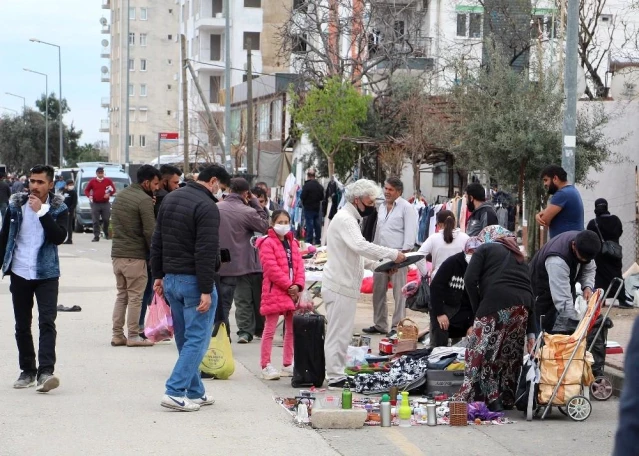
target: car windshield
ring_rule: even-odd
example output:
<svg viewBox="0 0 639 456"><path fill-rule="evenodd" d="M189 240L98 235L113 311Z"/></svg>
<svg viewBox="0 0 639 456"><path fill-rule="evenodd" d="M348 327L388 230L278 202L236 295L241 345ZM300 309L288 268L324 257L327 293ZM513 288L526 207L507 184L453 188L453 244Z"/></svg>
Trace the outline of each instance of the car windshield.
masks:
<svg viewBox="0 0 639 456"><path fill-rule="evenodd" d="M129 179L124 177L109 177L115 185L116 189L116 193L122 190L131 184ZM80 184L80 195L84 195L84 191L88 183L92 178L83 178Z"/></svg>

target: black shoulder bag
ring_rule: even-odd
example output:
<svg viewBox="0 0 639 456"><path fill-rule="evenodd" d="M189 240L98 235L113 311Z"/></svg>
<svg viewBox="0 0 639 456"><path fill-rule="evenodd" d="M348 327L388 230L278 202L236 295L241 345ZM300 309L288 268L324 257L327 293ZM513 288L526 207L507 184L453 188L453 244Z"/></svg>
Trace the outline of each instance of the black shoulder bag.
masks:
<svg viewBox="0 0 639 456"><path fill-rule="evenodd" d="M601 232L598 226L596 218L594 219L595 225L602 243L602 248L601 253L605 256L610 258L619 259L623 258L622 246L616 242L609 240L604 240Z"/></svg>

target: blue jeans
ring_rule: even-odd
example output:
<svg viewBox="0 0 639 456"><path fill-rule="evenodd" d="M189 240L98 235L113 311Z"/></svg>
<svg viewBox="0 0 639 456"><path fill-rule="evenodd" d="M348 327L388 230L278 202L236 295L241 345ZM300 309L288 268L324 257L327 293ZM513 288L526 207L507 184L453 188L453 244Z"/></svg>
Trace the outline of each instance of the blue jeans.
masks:
<svg viewBox="0 0 639 456"><path fill-rule="evenodd" d="M164 291L166 299L171 303L171 310L175 333L175 339L179 356L171 375L166 383L166 395L193 399L200 398L205 395L205 390L200 377L199 366L209 346L217 303L217 292L214 288L211 294L211 305L209 311L201 314L197 309L201 298L196 276L190 275L167 274L164 278Z"/></svg>
<svg viewBox="0 0 639 456"><path fill-rule="evenodd" d="M320 219L321 219L319 211L309 211L305 209L304 211L305 217L306 233L305 242L311 244L320 244L321 240L321 226Z"/></svg>

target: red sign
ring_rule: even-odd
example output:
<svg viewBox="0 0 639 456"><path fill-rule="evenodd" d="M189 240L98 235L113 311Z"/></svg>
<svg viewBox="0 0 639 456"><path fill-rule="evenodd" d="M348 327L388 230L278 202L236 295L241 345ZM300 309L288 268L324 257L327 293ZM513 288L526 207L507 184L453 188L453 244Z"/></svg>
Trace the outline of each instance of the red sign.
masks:
<svg viewBox="0 0 639 456"><path fill-rule="evenodd" d="M159 133L159 136L160 140L178 140L179 136L180 135L176 132L161 132L163 133Z"/></svg>

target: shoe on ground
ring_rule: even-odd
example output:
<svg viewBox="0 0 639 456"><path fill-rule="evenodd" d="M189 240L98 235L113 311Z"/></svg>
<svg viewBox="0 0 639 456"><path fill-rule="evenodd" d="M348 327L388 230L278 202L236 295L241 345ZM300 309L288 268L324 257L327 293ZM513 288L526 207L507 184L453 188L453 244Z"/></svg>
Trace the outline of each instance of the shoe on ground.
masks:
<svg viewBox="0 0 639 456"><path fill-rule="evenodd" d="M13 388L18 389L23 389L31 387L36 386L36 375L22 371L18 379L13 383Z"/></svg>
<svg viewBox="0 0 639 456"><path fill-rule="evenodd" d="M58 378L52 374L48 373L43 373L38 376L36 392L46 393L58 387L60 383Z"/></svg>
<svg viewBox="0 0 639 456"><path fill-rule="evenodd" d="M362 331L363 332L367 334L385 334L385 331L382 331L375 327L376 326L372 326L368 328L363 328Z"/></svg>
<svg viewBox="0 0 639 456"><path fill-rule="evenodd" d="M203 379L215 379L215 376L211 374L206 373L202 371L200 371L200 378Z"/></svg>
<svg viewBox="0 0 639 456"><path fill-rule="evenodd" d="M394 329L393 329L387 333L386 336L386 337L390 338L398 336L397 335L397 331Z"/></svg>
<svg viewBox="0 0 639 456"><path fill-rule="evenodd" d="M334 381L328 383L328 389L331 390L343 390L347 382L346 378L343 379Z"/></svg>
<svg viewBox="0 0 639 456"><path fill-rule="evenodd" d="M93 238L91 242L99 242L100 239L98 238Z"/></svg>
<svg viewBox="0 0 639 456"><path fill-rule="evenodd" d="M190 401L200 406L209 406L214 404L215 400L207 395L206 394L200 398L190 399Z"/></svg>
<svg viewBox="0 0 639 456"><path fill-rule="evenodd" d="M240 334L238 338L238 344L246 344L250 343L251 339L250 340L250 335L246 334L242 333L244 334Z"/></svg>
<svg viewBox="0 0 639 456"><path fill-rule="evenodd" d="M128 341L127 342L127 338L123 336L115 336L117 337L112 337L111 344L111 346L115 346L113 347L120 346L126 346Z"/></svg>
<svg viewBox="0 0 639 456"><path fill-rule="evenodd" d="M262 370L262 378L266 380L276 380L280 379L280 375L279 371L270 364L269 364L264 368Z"/></svg>
<svg viewBox="0 0 639 456"><path fill-rule="evenodd" d="M161 402L161 406L167 408L178 411L188 412L192 412L200 410L200 405L185 397L179 397L167 395L165 394Z"/></svg>
<svg viewBox="0 0 639 456"><path fill-rule="evenodd" d="M73 244L73 242L71 241L65 241L64 244Z"/></svg>
<svg viewBox="0 0 639 456"><path fill-rule="evenodd" d="M142 338L138 336L139 337L129 338L126 343L127 347L149 347L154 345L154 343L149 340L142 339Z"/></svg>
<svg viewBox="0 0 639 456"><path fill-rule="evenodd" d="M280 371L280 377L292 377L293 375L293 366L292 364L288 366L283 366L281 370Z"/></svg>
<svg viewBox="0 0 639 456"><path fill-rule="evenodd" d="M634 307L634 305L628 304L619 304L618 307L622 309L633 309Z"/></svg>

